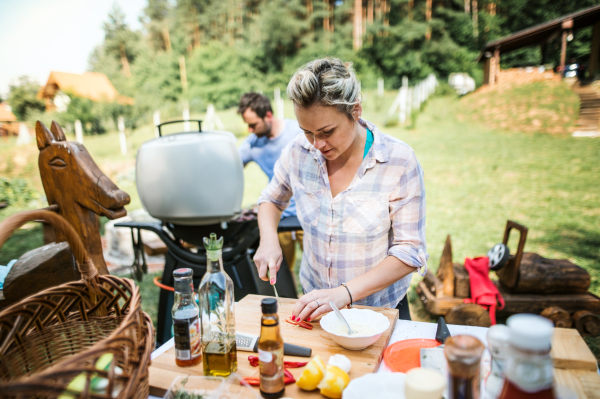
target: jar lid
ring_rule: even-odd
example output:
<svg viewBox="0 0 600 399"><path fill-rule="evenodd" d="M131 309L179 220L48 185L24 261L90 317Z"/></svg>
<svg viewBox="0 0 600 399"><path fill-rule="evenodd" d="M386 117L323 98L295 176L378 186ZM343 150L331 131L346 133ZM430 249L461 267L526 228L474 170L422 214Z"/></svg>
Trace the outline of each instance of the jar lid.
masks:
<svg viewBox="0 0 600 399"><path fill-rule="evenodd" d="M190 268L180 268L173 271L173 277L177 279L189 277L193 277L193 270Z"/></svg>
<svg viewBox="0 0 600 399"><path fill-rule="evenodd" d="M261 301L262 312L264 314L272 314L277 312L277 300L274 298L266 298Z"/></svg>
<svg viewBox="0 0 600 399"><path fill-rule="evenodd" d="M510 330L510 341L513 346L523 349L537 351L545 351L550 349L554 326L551 321L541 316L532 314L519 314L511 316L507 320L507 324Z"/></svg>
<svg viewBox="0 0 600 399"><path fill-rule="evenodd" d="M488 344L488 348L490 352L494 358L505 359L507 356L507 352L505 349L509 346L510 342L510 328L505 325L501 324L496 324L489 328L486 336Z"/></svg>

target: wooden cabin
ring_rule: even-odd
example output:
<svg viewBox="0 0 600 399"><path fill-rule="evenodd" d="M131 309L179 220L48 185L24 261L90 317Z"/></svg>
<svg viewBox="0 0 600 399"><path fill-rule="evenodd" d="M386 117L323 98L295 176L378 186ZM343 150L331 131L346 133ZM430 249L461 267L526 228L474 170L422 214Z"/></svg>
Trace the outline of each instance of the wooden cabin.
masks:
<svg viewBox="0 0 600 399"><path fill-rule="evenodd" d="M123 104L134 104L134 99L119 94L106 75L102 73L94 72L87 72L83 74L77 74L52 71L45 85L41 87L37 95L37 99L44 100L47 112L54 111L64 111L70 100L68 93L81 97L87 98L96 102L117 102Z"/></svg>
<svg viewBox="0 0 600 399"><path fill-rule="evenodd" d="M8 104L4 103L0 103L0 137L5 137L13 135L17 135L19 130L19 125L18 125L16 116L12 112L11 108Z"/></svg>

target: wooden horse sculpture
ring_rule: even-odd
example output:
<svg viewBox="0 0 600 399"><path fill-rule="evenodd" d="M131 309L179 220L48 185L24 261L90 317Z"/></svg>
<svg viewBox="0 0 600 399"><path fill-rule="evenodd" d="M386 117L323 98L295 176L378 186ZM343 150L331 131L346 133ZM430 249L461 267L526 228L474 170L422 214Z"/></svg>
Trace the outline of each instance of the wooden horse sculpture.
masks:
<svg viewBox="0 0 600 399"><path fill-rule="evenodd" d="M125 205L129 204L130 198L128 194L118 188L98 167L84 146L77 142L67 142L64 132L57 122L52 122L50 131L39 120L36 124L36 133L37 145L40 151L39 158L39 168L42 181L49 205L56 205L58 213L70 222L81 238L95 266L100 274L109 274L102 252L102 248L99 230L99 215L112 219L126 216ZM56 242L66 241L58 232L55 238Z"/></svg>

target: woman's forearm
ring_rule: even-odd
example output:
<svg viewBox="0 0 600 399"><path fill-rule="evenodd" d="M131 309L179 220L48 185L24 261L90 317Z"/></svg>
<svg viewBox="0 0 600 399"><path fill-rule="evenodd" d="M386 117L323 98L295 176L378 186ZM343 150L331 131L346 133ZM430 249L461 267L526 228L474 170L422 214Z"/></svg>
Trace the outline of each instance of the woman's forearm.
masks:
<svg viewBox="0 0 600 399"><path fill-rule="evenodd" d="M375 267L363 275L347 282L347 286L351 293L354 302L380 291L416 270L415 268L407 265L394 256L388 256L380 263Z"/></svg>
<svg viewBox="0 0 600 399"><path fill-rule="evenodd" d="M282 211L277 208L273 203L265 202L259 205L258 219L258 223L260 232L261 241L266 240L277 240L277 230L281 217Z"/></svg>

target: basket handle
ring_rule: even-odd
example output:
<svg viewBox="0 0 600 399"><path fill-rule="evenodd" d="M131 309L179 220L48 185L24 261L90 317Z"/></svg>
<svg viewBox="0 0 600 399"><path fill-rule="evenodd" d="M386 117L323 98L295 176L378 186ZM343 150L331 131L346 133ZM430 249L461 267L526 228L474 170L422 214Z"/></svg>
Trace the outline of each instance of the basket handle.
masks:
<svg viewBox="0 0 600 399"><path fill-rule="evenodd" d="M89 280L97 275L97 270L87 252L78 234L65 218L55 213L45 210L32 210L18 213L11 216L4 220L0 225L0 249L12 233L26 223L32 221L42 221L50 224L64 235L74 255L77 262L78 269L84 279Z"/></svg>

